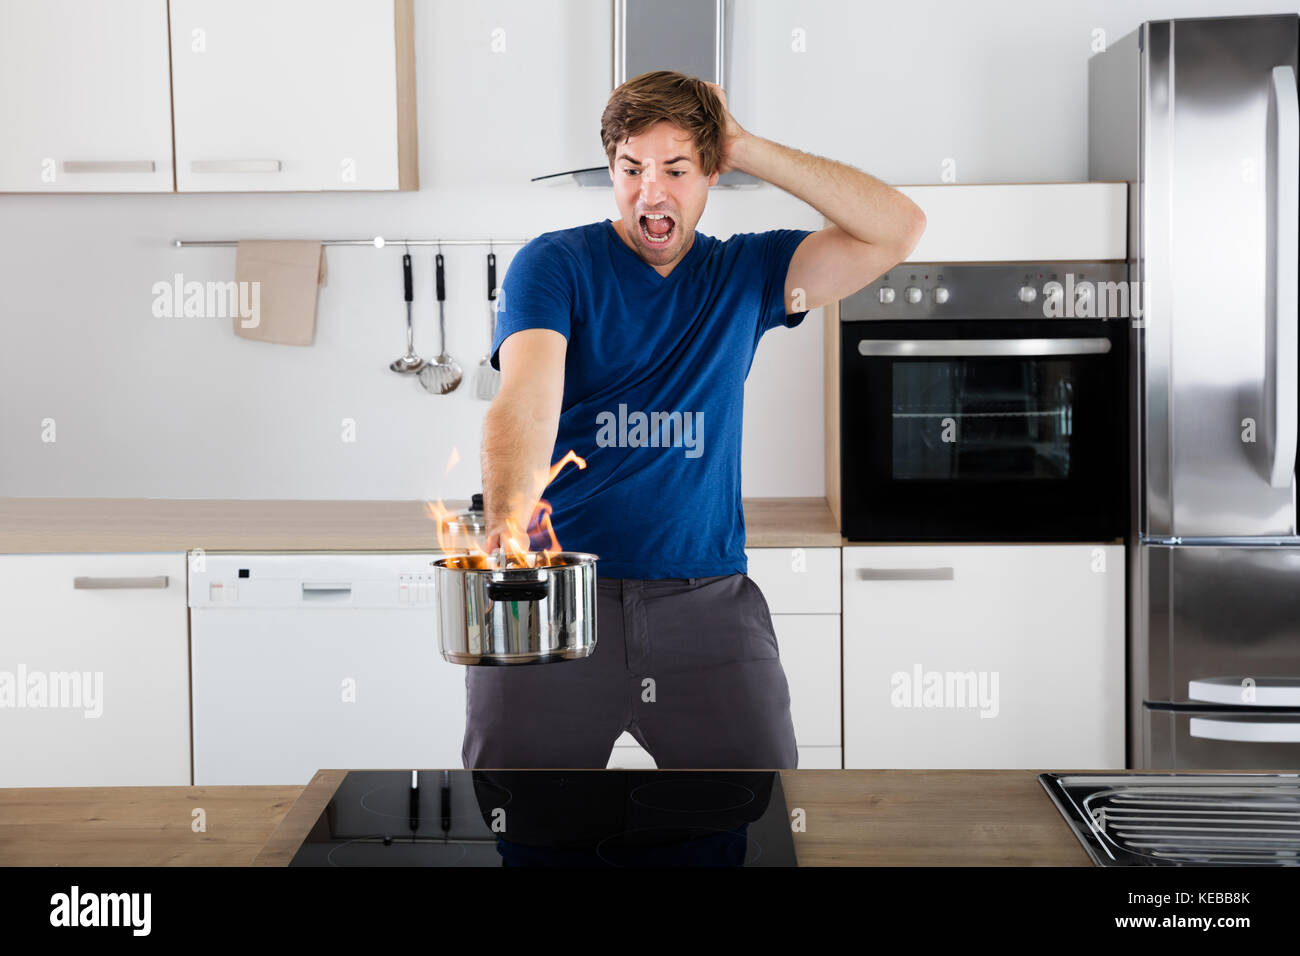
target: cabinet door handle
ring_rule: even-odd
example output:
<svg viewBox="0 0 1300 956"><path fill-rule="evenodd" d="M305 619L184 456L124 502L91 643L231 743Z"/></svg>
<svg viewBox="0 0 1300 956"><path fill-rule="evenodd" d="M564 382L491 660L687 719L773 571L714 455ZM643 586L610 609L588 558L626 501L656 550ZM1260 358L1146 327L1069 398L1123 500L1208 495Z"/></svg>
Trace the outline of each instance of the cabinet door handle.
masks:
<svg viewBox="0 0 1300 956"><path fill-rule="evenodd" d="M148 577L99 577L79 576L74 578L74 589L159 589L169 587L169 578L165 575Z"/></svg>
<svg viewBox="0 0 1300 956"><path fill-rule="evenodd" d="M856 575L859 580L878 581L913 580L954 580L954 567L930 567L926 568L861 568L857 570Z"/></svg>
<svg viewBox="0 0 1300 956"><path fill-rule="evenodd" d="M196 174L209 173L254 173L277 172L281 171L281 162L277 160L223 160L191 161L191 171Z"/></svg>
<svg viewBox="0 0 1300 956"><path fill-rule="evenodd" d="M146 160L127 161L122 159L112 161L66 161L62 163L64 173L73 174L120 173L155 173L156 166L154 161Z"/></svg>

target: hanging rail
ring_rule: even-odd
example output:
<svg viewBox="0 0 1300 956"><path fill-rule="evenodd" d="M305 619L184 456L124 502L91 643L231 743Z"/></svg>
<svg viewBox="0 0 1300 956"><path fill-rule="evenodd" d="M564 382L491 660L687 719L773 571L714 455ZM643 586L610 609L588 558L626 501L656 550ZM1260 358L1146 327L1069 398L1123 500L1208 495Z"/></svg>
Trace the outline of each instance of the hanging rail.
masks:
<svg viewBox="0 0 1300 956"><path fill-rule="evenodd" d="M333 239L321 240L323 245L340 245L371 246L378 248L389 246L465 246L524 245L529 239L387 239L383 237L375 237L371 239ZM238 246L238 240L189 240L175 239L173 245L177 248L187 247Z"/></svg>

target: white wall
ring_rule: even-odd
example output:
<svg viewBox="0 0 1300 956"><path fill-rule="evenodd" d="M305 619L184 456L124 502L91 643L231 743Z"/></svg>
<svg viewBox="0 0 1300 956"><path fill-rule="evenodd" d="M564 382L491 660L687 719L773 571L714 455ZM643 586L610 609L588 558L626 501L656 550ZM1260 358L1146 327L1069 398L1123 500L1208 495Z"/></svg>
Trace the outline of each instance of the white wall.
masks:
<svg viewBox="0 0 1300 956"><path fill-rule="evenodd" d="M478 448L483 411L467 383L440 398L386 368L405 348L399 248L330 248L314 347L275 346L236 338L227 319L158 319L151 316L152 286L180 271L188 281L233 278L234 249L170 249L173 238L347 238L365 236L524 236L616 215L610 192L528 184L530 176L602 163L597 122L608 90L609 5L598 0L416 0L416 30L421 190L414 194L0 196L0 495L192 498L459 499L479 490ZM1295 4L1128 0L1084 2L917 0L891 4L825 0L737 0L735 7L731 102L741 123L755 133L856 165L893 184L940 182L941 163L951 157L962 182L1070 181L1086 176L1086 64L1095 27L1117 40L1144 19L1294 11ZM821 312L795 330L776 329L763 339L747 385L743 466L745 495L821 495L823 488ZM469 370L488 347L483 250L447 248L449 350ZM772 187L713 194L699 229L712 235L789 226L819 228L820 214ZM431 250L416 250L416 350L427 357L438 351ZM490 32L506 29L506 52L489 52ZM357 442L340 441L343 418L357 420ZM40 440L46 417L56 421L57 443ZM791 50L795 29L806 31L806 53ZM512 250L501 248L497 267L502 277ZM454 447L460 463L446 471Z"/></svg>

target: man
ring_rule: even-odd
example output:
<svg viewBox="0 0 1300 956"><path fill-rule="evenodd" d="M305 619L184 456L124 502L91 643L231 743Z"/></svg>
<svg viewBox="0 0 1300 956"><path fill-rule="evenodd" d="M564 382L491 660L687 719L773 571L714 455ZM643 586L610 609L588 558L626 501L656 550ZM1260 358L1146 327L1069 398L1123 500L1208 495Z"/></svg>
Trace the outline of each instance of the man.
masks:
<svg viewBox="0 0 1300 956"><path fill-rule="evenodd" d="M527 527L541 496L551 505L553 530L561 548L598 555L597 644L587 659L531 666L467 668L467 768L605 767L617 736L628 730L663 768L790 769L798 764L786 683L765 598L747 574L740 468L743 386L761 335L779 324L796 327L808 311L856 292L908 256L924 230L925 216L907 197L861 171L752 136L729 115L720 86L662 70L632 78L613 92L602 116L601 132L621 219L542 234L517 253L505 278L492 362L502 373L502 386L485 419L482 454L488 550L509 538L537 549L550 539L533 530L531 543L509 532ZM747 172L805 200L835 224L816 232L787 229L717 239L694 231L713 183L729 169ZM546 486L547 468L571 449L587 461L585 469L568 465Z"/></svg>

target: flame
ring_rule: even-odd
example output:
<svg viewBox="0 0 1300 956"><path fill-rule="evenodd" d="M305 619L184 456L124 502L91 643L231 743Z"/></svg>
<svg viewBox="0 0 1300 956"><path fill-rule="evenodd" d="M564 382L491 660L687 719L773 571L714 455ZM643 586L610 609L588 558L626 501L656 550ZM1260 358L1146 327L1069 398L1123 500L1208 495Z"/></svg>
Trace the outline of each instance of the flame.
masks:
<svg viewBox="0 0 1300 956"><path fill-rule="evenodd" d="M521 528L513 517L508 517L501 541L501 552L504 556L506 568L537 568L562 563L554 557L562 551L551 522L552 505L540 497L530 517L527 528ZM485 569L498 566L495 557L485 550L486 541L476 536L461 526L453 527L457 515L439 499L425 504L426 514L435 524L439 550L457 555L446 560L447 566L462 569ZM587 462L571 449L537 478L544 478L543 489L551 483L566 464L572 462L580 469L586 469ZM548 544L540 551L532 551L528 528L536 528L545 534Z"/></svg>

